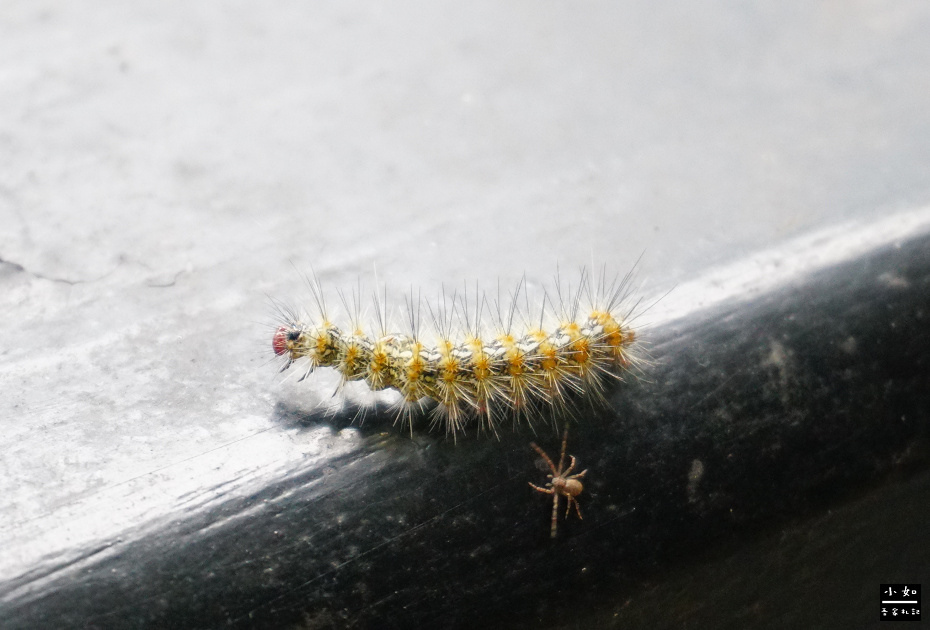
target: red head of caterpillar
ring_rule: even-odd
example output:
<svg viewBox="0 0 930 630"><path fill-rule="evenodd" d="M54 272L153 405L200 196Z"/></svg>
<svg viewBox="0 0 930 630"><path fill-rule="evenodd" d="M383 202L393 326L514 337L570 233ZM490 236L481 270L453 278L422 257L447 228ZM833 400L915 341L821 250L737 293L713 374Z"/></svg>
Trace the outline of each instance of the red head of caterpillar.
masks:
<svg viewBox="0 0 930 630"><path fill-rule="evenodd" d="M273 337L272 344L273 349L276 356L280 356L289 351L287 345L288 341L294 341L299 333L291 330L284 326L279 326L276 331ZM289 339L289 335L294 337Z"/></svg>
<svg viewBox="0 0 930 630"><path fill-rule="evenodd" d="M443 295L436 305L426 304L434 329L433 339L424 340L419 331L420 300L412 297L407 301L408 324L406 332L389 331L385 324L387 303L374 299L378 324L375 333L366 332L360 322L358 296L353 293L354 309L340 293L344 305L354 316L345 330L330 321L318 279L309 284L319 311L315 319L287 312L272 336L272 351L287 361L282 371L298 360L308 364L304 378L318 367L335 368L345 382L364 381L371 390L393 389L400 393L398 419L412 422L414 409L433 402L432 423L442 423L448 433L463 430L471 417L493 431L505 415L530 422L548 409L571 414L570 403L578 397L602 401L608 381L621 378L637 360L633 352L636 335L630 326L630 312L624 310L630 276L608 285L603 275L594 283L583 270L577 290L564 292L557 281L555 302L545 293L532 321L527 307L521 312L523 299L528 303L522 281L511 295L508 306L476 292L473 301L466 294ZM546 305L555 304L553 319L547 321ZM580 304L585 297L589 303L586 310Z"/></svg>

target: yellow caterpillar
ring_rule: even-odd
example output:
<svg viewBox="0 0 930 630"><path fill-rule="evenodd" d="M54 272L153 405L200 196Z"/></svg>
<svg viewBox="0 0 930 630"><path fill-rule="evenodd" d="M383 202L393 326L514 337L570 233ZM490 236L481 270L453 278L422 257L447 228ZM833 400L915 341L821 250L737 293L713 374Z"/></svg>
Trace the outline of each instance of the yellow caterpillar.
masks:
<svg viewBox="0 0 930 630"><path fill-rule="evenodd" d="M570 413L569 402L580 397L602 402L607 380L620 377L637 361L631 351L637 336L628 324L629 312L619 313L628 297L629 274L620 281L606 282L603 272L594 284L583 269L577 289L565 296L557 279L558 315L546 328L546 307L551 299L544 293L538 319L516 331L515 321L524 282L511 294L509 308L502 311L500 298L493 303L496 322L492 329L481 322L489 310L487 298L476 291L472 311L466 295L443 296L439 308L428 307L436 334L428 343L419 333L421 301L410 296L407 301L408 331L392 333L385 325L386 301L374 300L379 323L376 334L367 333L359 323L358 295L354 294L354 319L347 328L329 320L323 292L318 279L309 283L320 316L313 322L283 309L272 339L273 353L287 360L282 371L303 358L309 363L305 377L318 367L332 367L340 373L343 382L365 381L371 390L394 389L401 393L398 420L412 423L414 410L434 401L433 424L442 423L447 433L463 430L470 418L478 418L483 426L495 432L500 419L509 416L531 422L544 408ZM581 306L583 298L589 303L584 311Z"/></svg>

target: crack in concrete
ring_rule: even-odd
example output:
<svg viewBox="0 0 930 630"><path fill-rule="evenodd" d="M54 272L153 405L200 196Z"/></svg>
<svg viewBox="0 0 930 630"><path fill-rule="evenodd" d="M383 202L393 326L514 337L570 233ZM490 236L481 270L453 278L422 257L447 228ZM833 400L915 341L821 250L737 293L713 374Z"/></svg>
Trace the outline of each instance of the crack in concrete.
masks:
<svg viewBox="0 0 930 630"><path fill-rule="evenodd" d="M73 286L78 284L82 284L96 282L105 278L112 274L119 265L119 263L111 270L96 278L90 279L73 280L46 275L26 268L22 265L13 261L7 260L0 255L0 264L8 265L19 271L32 276L38 279L67 284Z"/></svg>
<svg viewBox="0 0 930 630"><path fill-rule="evenodd" d="M171 287L175 285L179 277L184 271L182 270L175 273L173 277L170 281L166 282L147 281L146 284L148 287L155 288L167 288Z"/></svg>

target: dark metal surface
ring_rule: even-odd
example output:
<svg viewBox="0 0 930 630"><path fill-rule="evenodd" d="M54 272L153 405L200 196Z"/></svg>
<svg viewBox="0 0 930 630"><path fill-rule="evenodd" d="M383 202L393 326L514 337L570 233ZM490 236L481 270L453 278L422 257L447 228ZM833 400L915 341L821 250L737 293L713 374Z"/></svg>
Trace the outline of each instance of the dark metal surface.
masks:
<svg viewBox="0 0 930 630"><path fill-rule="evenodd" d="M41 589L5 605L5 627L308 627L590 627L585 624L624 627L668 627L715 618L717 627L786 627L807 620L822 628L847 628L877 615L873 594L884 574L828 575L831 610L815 609L819 594L799 592L790 581L763 581L749 600L740 600L728 623L693 606L754 577L747 566L729 566L719 581L693 585L687 596L670 587L684 565L711 572L736 547L743 553L787 553L791 548L791 530L808 519L829 519L830 511L867 492L901 495L882 518L838 522L815 535L825 544L902 519L922 528L926 523L930 426L930 236L880 243L852 258L802 273L770 290L718 303L652 329L649 336L654 363L645 379L624 384L613 397L611 412L587 416L570 431L569 449L589 471L581 501L585 519L561 522L559 538L548 540L548 502L526 487L540 479L526 429L503 433L501 440L467 438L454 443L417 433L412 440L396 431L377 433L386 418L369 418L352 449L327 457L325 449L351 417L328 419L279 404L275 422L313 435L325 447L321 457L262 480L249 495L173 515L114 556L90 563L78 573L46 581ZM866 551L882 566L894 565L902 546L914 552L897 568L913 580L930 574L923 530L893 528L894 535L910 539L882 549L835 549L828 558L841 564ZM804 551L791 562L820 573L825 558ZM555 453L559 438L547 428L536 439Z"/></svg>

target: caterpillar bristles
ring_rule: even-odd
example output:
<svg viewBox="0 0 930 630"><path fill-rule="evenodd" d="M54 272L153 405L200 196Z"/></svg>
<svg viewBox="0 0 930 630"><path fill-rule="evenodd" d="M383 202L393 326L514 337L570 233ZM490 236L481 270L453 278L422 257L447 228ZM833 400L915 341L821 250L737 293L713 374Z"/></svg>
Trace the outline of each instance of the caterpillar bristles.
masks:
<svg viewBox="0 0 930 630"><path fill-rule="evenodd" d="M337 292L348 317L345 330L331 320L319 277L306 279L317 311L312 318L274 302L279 314L272 340L273 352L284 361L282 372L299 360L307 363L301 381L319 367L333 367L340 375L339 392L350 382L364 381L371 391L394 390L399 393L394 424L408 425L412 434L414 420L429 408L430 429L440 427L454 438L476 419L479 430L496 434L504 418L532 426L538 418L549 417L554 424L577 415L577 402L593 408L605 405L611 381L619 381L642 361L631 324L639 304L627 305L632 272L609 280L603 268L595 281L583 268L576 287L562 285L558 272L555 279L555 300L544 290L538 310L532 309L525 276L504 300L499 289L492 305L475 284L473 299L466 287L449 295L444 286L437 302L425 304L433 339L422 337L423 299L411 289L405 299L406 325L402 333L389 329L387 290L373 295L375 330L364 329L360 285L347 296L342 290ZM492 330L485 324L490 313L495 324ZM547 310L550 306L555 316L551 320Z"/></svg>

